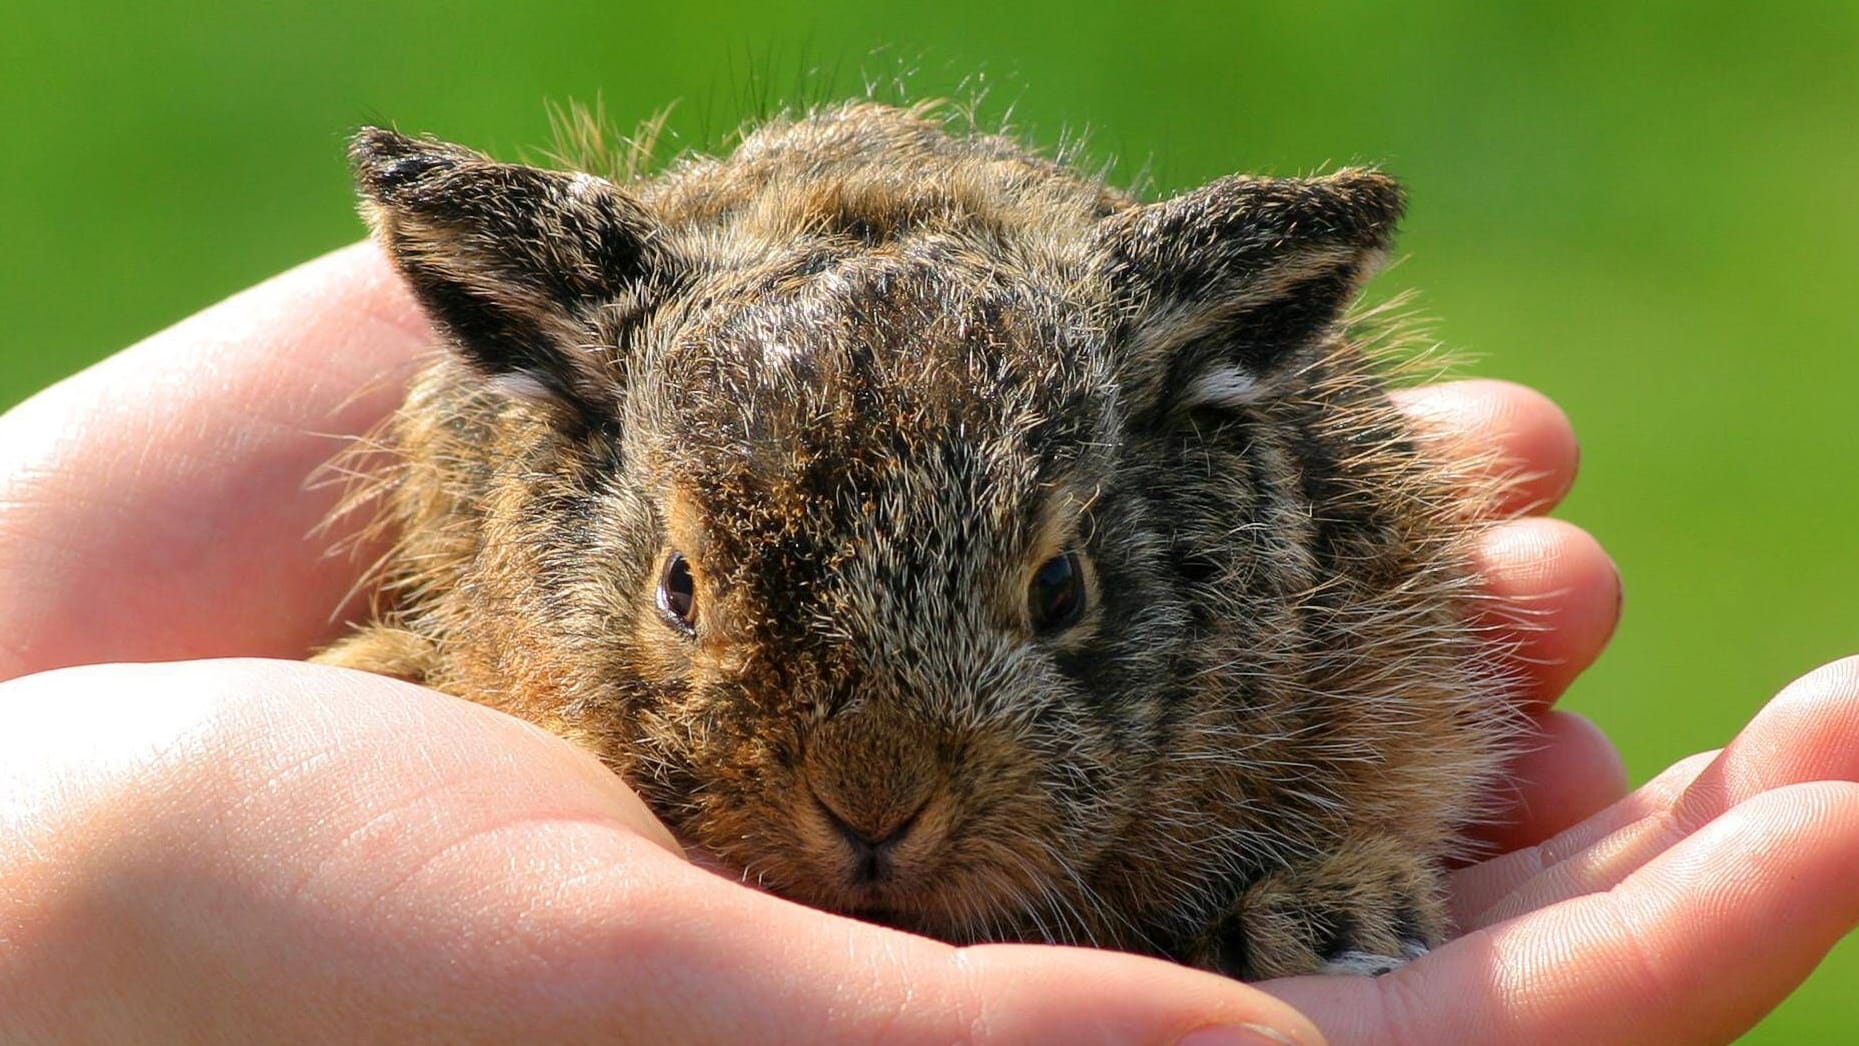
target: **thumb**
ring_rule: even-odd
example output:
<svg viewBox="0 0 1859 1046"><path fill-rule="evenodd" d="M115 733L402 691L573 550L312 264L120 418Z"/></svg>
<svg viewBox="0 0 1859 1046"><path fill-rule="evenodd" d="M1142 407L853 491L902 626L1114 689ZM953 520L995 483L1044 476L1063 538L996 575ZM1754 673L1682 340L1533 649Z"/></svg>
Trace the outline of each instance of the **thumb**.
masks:
<svg viewBox="0 0 1859 1046"><path fill-rule="evenodd" d="M1271 996L1225 978L1125 954L1029 945L994 945L958 951L948 965L950 972L934 978L936 988L950 999L949 1013L932 1016L921 1029L910 1027L911 1035L953 1042L966 1034L983 1041L1021 1041L1193 1043L1197 1046L1256 1044L1320 1046L1323 1037L1301 1014ZM884 1025L865 1024L874 1036L884 1035Z"/></svg>
<svg viewBox="0 0 1859 1046"><path fill-rule="evenodd" d="M1325 1040L1301 1014L1278 999L1223 977L1129 954L1037 945L991 945L960 948L800 908L719 880L714 906L695 911L687 904L678 925L653 936L651 956L664 980L654 995L682 1001L648 1013L632 1012L610 1030L640 1034L646 1041L763 1042L883 1041L896 1042L1235 1043L1318 1046ZM632 924L628 942L614 941L615 979L637 954L639 924Z"/></svg>

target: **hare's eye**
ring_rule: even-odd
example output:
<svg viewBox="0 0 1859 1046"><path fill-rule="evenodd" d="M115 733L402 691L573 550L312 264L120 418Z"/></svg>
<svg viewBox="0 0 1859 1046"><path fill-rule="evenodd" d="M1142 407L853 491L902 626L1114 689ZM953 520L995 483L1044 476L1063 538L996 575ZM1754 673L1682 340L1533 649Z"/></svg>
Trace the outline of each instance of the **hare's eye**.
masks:
<svg viewBox="0 0 1859 1046"><path fill-rule="evenodd" d="M1065 629L1077 621L1085 609L1086 597L1082 567L1076 553L1067 552L1047 560L1032 577L1028 595L1030 619L1036 632L1042 635L1049 635Z"/></svg>
<svg viewBox="0 0 1859 1046"><path fill-rule="evenodd" d="M669 624L688 634L694 634L696 617L695 587L688 563L681 553L673 552L667 559L662 572L657 593L658 608Z"/></svg>

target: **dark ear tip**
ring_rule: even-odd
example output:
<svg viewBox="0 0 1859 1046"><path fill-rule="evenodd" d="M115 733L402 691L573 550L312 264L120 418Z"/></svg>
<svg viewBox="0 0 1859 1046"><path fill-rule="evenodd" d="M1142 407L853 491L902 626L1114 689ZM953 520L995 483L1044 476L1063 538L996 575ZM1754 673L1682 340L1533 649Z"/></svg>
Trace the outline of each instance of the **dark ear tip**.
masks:
<svg viewBox="0 0 1859 1046"><path fill-rule="evenodd" d="M375 126L363 126L350 137L347 153L350 162L357 170L412 153L415 147L414 140L392 129Z"/></svg>
<svg viewBox="0 0 1859 1046"><path fill-rule="evenodd" d="M391 199L401 190L433 171L452 166L455 161L450 148L434 141L409 137L391 129L369 126L361 129L352 137L348 149L348 158L358 186L364 194L379 199Z"/></svg>
<svg viewBox="0 0 1859 1046"><path fill-rule="evenodd" d="M1350 223L1375 240L1388 240L1405 211L1406 192L1395 178L1376 168L1343 168L1323 178L1315 179L1343 209Z"/></svg>

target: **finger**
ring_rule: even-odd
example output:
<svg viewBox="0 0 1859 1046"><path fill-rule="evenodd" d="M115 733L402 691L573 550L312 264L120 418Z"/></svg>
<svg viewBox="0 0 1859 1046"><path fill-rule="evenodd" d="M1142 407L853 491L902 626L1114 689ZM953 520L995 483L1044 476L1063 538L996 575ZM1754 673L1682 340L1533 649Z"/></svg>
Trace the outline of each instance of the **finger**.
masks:
<svg viewBox="0 0 1859 1046"><path fill-rule="evenodd" d="M357 563L325 554L340 534L311 537L340 494L337 490L305 491L306 479L345 445L338 437L366 432L399 402L416 356L430 344L425 322L373 247L358 244L297 268L197 315L39 394L0 419L0 678L70 664L239 654L296 657L334 636L336 612L358 573Z"/></svg>
<svg viewBox="0 0 1859 1046"><path fill-rule="evenodd" d="M1505 853L1546 841L1613 804L1626 794L1628 781L1623 761L1606 735L1585 718L1568 712L1550 711L1538 717L1527 749L1510 761L1505 772L1497 810L1469 833L1485 853Z"/></svg>
<svg viewBox="0 0 1859 1046"><path fill-rule="evenodd" d="M1582 897L1460 939L1383 978L1305 978L1271 984L1273 993L1314 1016L1334 1044L1384 1041L1387 1028L1399 1027L1412 1042L1552 1042L1609 1043L1730 1041L1786 996L1859 918L1859 883L1849 873L1859 854L1859 786L1846 782L1817 782L1767 792L1732 810L1628 876L1613 891Z"/></svg>
<svg viewBox="0 0 1859 1046"><path fill-rule="evenodd" d="M1569 419L1551 399L1525 386L1497 380L1465 380L1397 391L1394 398L1434 437L1437 446L1450 457L1479 463L1479 474L1502 485L1502 494L1490 508L1497 517L1549 512L1566 494L1575 480L1580 450Z"/></svg>
<svg viewBox="0 0 1859 1046"><path fill-rule="evenodd" d="M1495 858L1452 872L1450 886L1457 926L1471 930L1485 924L1484 912L1540 874L1633 824L1668 809L1675 800L1718 755L1714 750L1682 759L1643 786L1580 823L1538 843L1510 850Z"/></svg>
<svg viewBox="0 0 1859 1046"><path fill-rule="evenodd" d="M1797 783L1822 780L1859 781L1859 658L1849 658L1812 672L1780 692L1737 737L1663 806L1654 805L1643 815L1550 865L1514 888L1473 919L1473 924L1489 924L1571 897L1610 889L1632 872L1702 826L1765 791Z"/></svg>
<svg viewBox="0 0 1859 1046"><path fill-rule="evenodd" d="M339 1025L349 1037L378 1040L775 1042L1028 1040L1167 1042L1209 1025L1251 1026L1255 1041L1321 1044L1312 1026L1284 1003L1228 979L1126 954L1030 946L959 948L797 906L695 868L641 823L639 801L589 755L495 711L381 677L280 661L85 668L15 681L0 690L10 729L0 737L0 790L0 837L25 843L0 849L1 1011L27 1039L76 1017L160 1041L200 1041L189 1015L211 1014L216 1035L243 1041L314 1038ZM82 707L109 731L70 730L71 707Z"/></svg>
<svg viewBox="0 0 1859 1046"><path fill-rule="evenodd" d="M1849 657L1818 668L1788 685L1769 702L1684 795L1679 812L1686 816L1707 815L1759 792L1798 782L1820 780L1859 781L1859 657Z"/></svg>
<svg viewBox="0 0 1859 1046"><path fill-rule="evenodd" d="M1540 708L1556 701L1574 679L1597 659L1617 627L1621 608L1621 580L1614 563L1592 536L1572 524L1554 519L1526 518L1493 525L1481 538L1474 554L1475 566L1492 598L1479 617L1494 642L1513 648L1512 665L1523 684L1519 697L1527 707Z"/></svg>

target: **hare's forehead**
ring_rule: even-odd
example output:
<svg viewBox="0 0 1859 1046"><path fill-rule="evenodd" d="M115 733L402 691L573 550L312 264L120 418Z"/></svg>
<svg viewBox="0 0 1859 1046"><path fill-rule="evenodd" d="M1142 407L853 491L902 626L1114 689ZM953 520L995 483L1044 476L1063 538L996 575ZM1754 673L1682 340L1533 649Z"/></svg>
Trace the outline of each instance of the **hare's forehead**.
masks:
<svg viewBox="0 0 1859 1046"><path fill-rule="evenodd" d="M930 264L922 259L853 257L756 278L754 288L721 280L683 314L659 354L653 397L669 411L667 422L707 441L843 450L847 441L928 449L946 441L996 442L1055 432L1053 423L1091 413L1090 404L1109 391L1100 333L1081 308L1018 277L970 265Z"/></svg>
<svg viewBox="0 0 1859 1046"><path fill-rule="evenodd" d="M924 365L911 372L883 372L871 361L818 360L818 350L804 355L797 348L791 369L803 373L792 380L768 380L766 375L747 375L733 387L713 385L664 414L654 429L678 472L757 497L797 496L814 503L849 498L862 501L875 492L940 493L942 500L997 491L1099 442L1088 428L1088 413L1073 405L1080 397L1027 383L978 381L955 365ZM819 371L841 371L822 379Z"/></svg>
<svg viewBox="0 0 1859 1046"><path fill-rule="evenodd" d="M931 314L867 331L854 324L821 326L765 306L681 349L682 357L660 371L666 383L652 400L657 416L652 427L667 473L705 502L712 519L743 513L732 525L747 533L800 517L828 530L916 533L953 511L990 518L1012 518L1045 487L1076 472L1084 457L1109 447L1109 385L1080 363L1086 354L1055 352L1051 345L1003 344L994 332L964 331Z"/></svg>

